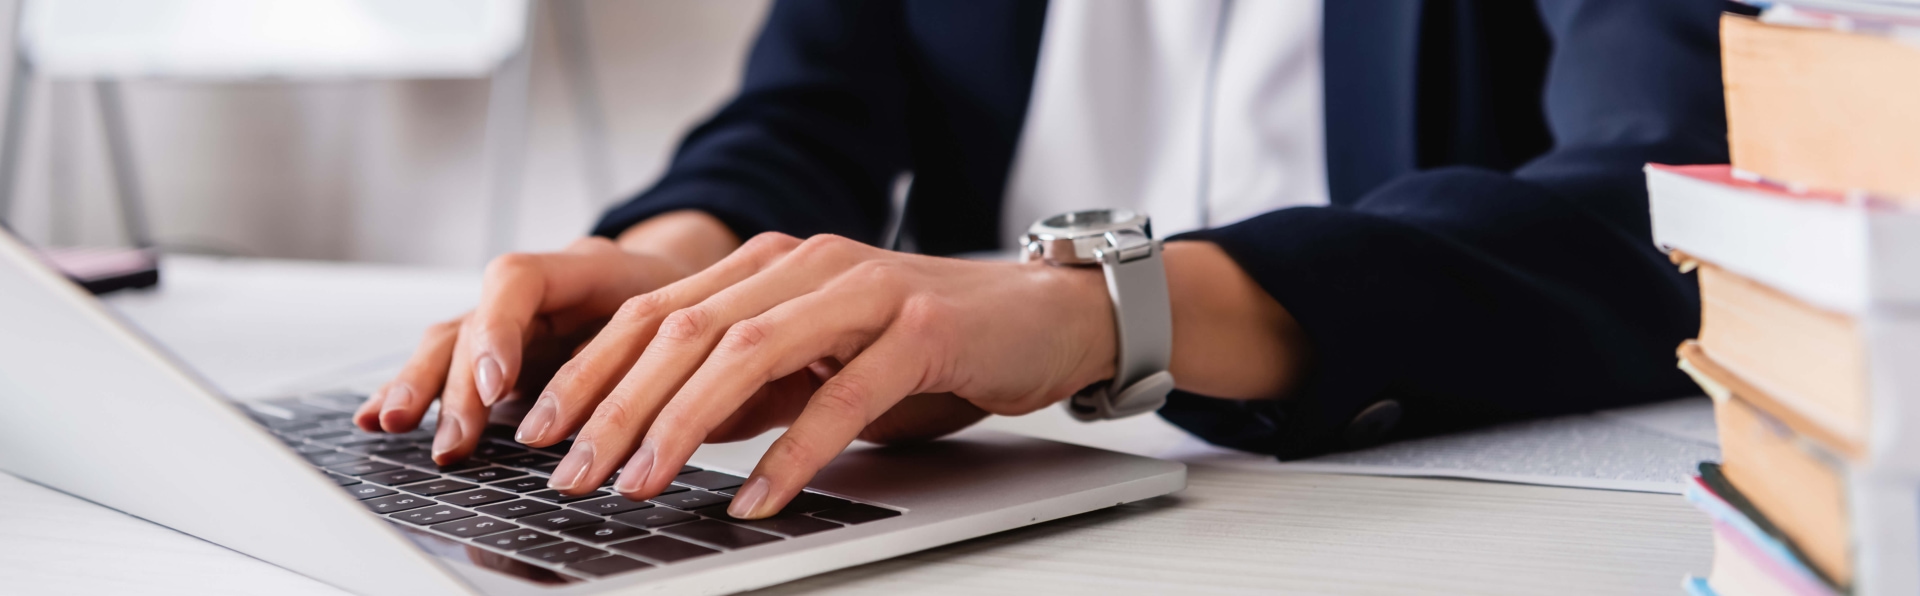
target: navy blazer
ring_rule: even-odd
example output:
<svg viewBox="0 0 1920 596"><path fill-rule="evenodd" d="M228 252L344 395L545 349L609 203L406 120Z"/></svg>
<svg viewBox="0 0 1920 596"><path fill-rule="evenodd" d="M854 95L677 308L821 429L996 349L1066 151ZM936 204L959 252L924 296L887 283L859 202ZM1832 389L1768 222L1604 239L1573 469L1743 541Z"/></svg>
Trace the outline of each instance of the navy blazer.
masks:
<svg viewBox="0 0 1920 596"><path fill-rule="evenodd" d="M1698 393L1675 368L1674 348L1698 328L1697 288L1652 246L1641 166L1645 163L1723 163L1728 160L1717 51L1718 0L1327 0L1323 28L1329 206L1292 208L1180 237L1215 242L1300 322L1314 348L1313 372L1301 391L1289 399L1243 402L1176 393L1161 415L1217 444L1291 457L1516 418L1575 412ZM945 254L997 248L1003 192L1030 95L1046 5L1032 0L783 0L774 6L751 53L739 96L686 136L666 174L653 187L607 213L594 232L609 237L652 215L683 208L710 212L744 238L769 229L802 236L828 232L876 242L888 217L890 184L900 172L916 174L902 228L924 253Z"/></svg>

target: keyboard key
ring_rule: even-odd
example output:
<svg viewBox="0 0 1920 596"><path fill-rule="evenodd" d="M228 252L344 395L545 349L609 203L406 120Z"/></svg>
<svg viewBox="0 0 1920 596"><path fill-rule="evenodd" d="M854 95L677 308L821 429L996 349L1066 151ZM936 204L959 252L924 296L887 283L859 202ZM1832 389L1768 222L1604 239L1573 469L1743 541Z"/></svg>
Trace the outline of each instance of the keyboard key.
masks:
<svg viewBox="0 0 1920 596"><path fill-rule="evenodd" d="M489 489L481 489L439 496L438 500L451 504L468 507L477 507L516 499L516 495Z"/></svg>
<svg viewBox="0 0 1920 596"><path fill-rule="evenodd" d="M717 505L724 505L730 501L731 497L703 491L690 491L654 497L651 501L655 503L682 510L692 510Z"/></svg>
<svg viewBox="0 0 1920 596"><path fill-rule="evenodd" d="M785 513L811 513L845 506L851 504L851 501L812 492L802 492L789 502L780 512Z"/></svg>
<svg viewBox="0 0 1920 596"><path fill-rule="evenodd" d="M528 476L526 477L488 483L490 487L517 493L523 493L546 490L548 478L540 476Z"/></svg>
<svg viewBox="0 0 1920 596"><path fill-rule="evenodd" d="M491 517L481 516L477 516L466 519L443 523L432 526L434 530L461 538L469 538L487 535L509 530L520 529L517 525Z"/></svg>
<svg viewBox="0 0 1920 596"><path fill-rule="evenodd" d="M565 536L584 541L599 544L614 542L647 535L648 531L626 525L610 522L602 522L596 524L571 528L560 533Z"/></svg>
<svg viewBox="0 0 1920 596"><path fill-rule="evenodd" d="M898 511L864 504L855 503L849 505L814 513L814 517L850 524L859 524L897 516L902 514Z"/></svg>
<svg viewBox="0 0 1920 596"><path fill-rule="evenodd" d="M669 563L721 552L710 548L663 536L651 536L612 545L611 549L635 555L641 558L661 563Z"/></svg>
<svg viewBox="0 0 1920 596"><path fill-rule="evenodd" d="M372 484L359 484L353 486L347 487L348 492L357 498L363 500L387 496L397 494L394 490Z"/></svg>
<svg viewBox="0 0 1920 596"><path fill-rule="evenodd" d="M673 480L676 483L710 491L728 489L740 486L745 480L740 477L723 473L705 470L680 475Z"/></svg>
<svg viewBox="0 0 1920 596"><path fill-rule="evenodd" d="M731 550L779 541L781 537L739 526L708 519L664 528L660 532Z"/></svg>
<svg viewBox="0 0 1920 596"><path fill-rule="evenodd" d="M325 442L331 439L352 436L352 431L340 428L323 426L306 432L294 433L310 441Z"/></svg>
<svg viewBox="0 0 1920 596"><path fill-rule="evenodd" d="M511 519L533 515L558 511L559 507L541 502L521 499L514 501L482 506L475 509L481 512L499 517Z"/></svg>
<svg viewBox="0 0 1920 596"><path fill-rule="evenodd" d="M603 522L603 518L579 512L562 510L556 512L519 518L515 521L520 524L550 531L558 531Z"/></svg>
<svg viewBox="0 0 1920 596"><path fill-rule="evenodd" d="M317 453L303 456L311 463L316 466L328 466L364 460L361 455L337 451L329 451L322 453Z"/></svg>
<svg viewBox="0 0 1920 596"><path fill-rule="evenodd" d="M296 441L289 444L295 452L303 456L308 456L317 454L334 452L333 448L323 445L308 444Z"/></svg>
<svg viewBox="0 0 1920 596"><path fill-rule="evenodd" d="M363 500L362 504L374 512L383 514L408 510L435 504L426 498L412 495L397 494L388 496Z"/></svg>
<svg viewBox="0 0 1920 596"><path fill-rule="evenodd" d="M514 467L527 468L541 465L557 463L559 458L549 455L529 452L522 454L492 459L493 463Z"/></svg>
<svg viewBox="0 0 1920 596"><path fill-rule="evenodd" d="M359 446L383 443L388 440L387 434L379 433L367 433L355 430L344 436L331 437L321 440L313 441L319 443L342 447Z"/></svg>
<svg viewBox="0 0 1920 596"><path fill-rule="evenodd" d="M411 442L395 441L390 435L386 441L345 446L341 446L340 450L366 455L370 455L382 451L388 451L416 447Z"/></svg>
<svg viewBox="0 0 1920 596"><path fill-rule="evenodd" d="M562 564L584 560L602 556L608 553L599 549L576 543L562 543L520 551L518 554L523 557L551 564Z"/></svg>
<svg viewBox="0 0 1920 596"><path fill-rule="evenodd" d="M340 486L347 486L361 483L356 479L336 474L325 474L328 478Z"/></svg>
<svg viewBox="0 0 1920 596"><path fill-rule="evenodd" d="M483 429L482 436L486 438L504 440L512 440L516 434L517 428L513 426L502 424L489 424Z"/></svg>
<svg viewBox="0 0 1920 596"><path fill-rule="evenodd" d="M436 474L407 469L400 469L361 476L363 480L390 486L413 483L436 478Z"/></svg>
<svg viewBox="0 0 1920 596"><path fill-rule="evenodd" d="M326 469L337 473L352 476L360 476L401 469L397 465L381 462L363 460L328 466Z"/></svg>
<svg viewBox="0 0 1920 596"><path fill-rule="evenodd" d="M473 540L477 543L506 550L514 551L561 542L559 538L540 532L523 528L484 536Z"/></svg>
<svg viewBox="0 0 1920 596"><path fill-rule="evenodd" d="M528 469L545 474L552 475L557 470L558 462L552 462L554 463L549 463L531 466L528 466Z"/></svg>
<svg viewBox="0 0 1920 596"><path fill-rule="evenodd" d="M615 555L567 564L566 569L598 577L603 577L652 567L654 566L628 557Z"/></svg>
<svg viewBox="0 0 1920 596"><path fill-rule="evenodd" d="M476 461L471 459L467 459L443 466L439 465L429 464L417 466L418 467L429 469L444 474L462 472L489 466L484 462Z"/></svg>
<svg viewBox="0 0 1920 596"><path fill-rule="evenodd" d="M409 445L402 448L382 451L373 453L374 457L407 465L426 467L436 466L429 450Z"/></svg>
<svg viewBox="0 0 1920 596"><path fill-rule="evenodd" d="M453 475L472 481L484 483L524 476L524 472L507 468L497 467L486 467L483 468L458 472Z"/></svg>
<svg viewBox="0 0 1920 596"><path fill-rule="evenodd" d="M493 442L482 442L470 455L470 457L490 461L500 458L509 457L529 453L525 449Z"/></svg>
<svg viewBox="0 0 1920 596"><path fill-rule="evenodd" d="M530 449L554 455L563 456L571 450L574 443L570 438L545 447L535 447Z"/></svg>
<svg viewBox="0 0 1920 596"><path fill-rule="evenodd" d="M318 428L321 423L310 421L294 420L255 416L255 420L268 427L270 431L277 435L288 436L297 436L296 433L312 429Z"/></svg>
<svg viewBox="0 0 1920 596"><path fill-rule="evenodd" d="M431 481L397 487L401 490L426 496L433 496L473 489L476 485L449 479L437 479Z"/></svg>
<svg viewBox="0 0 1920 596"><path fill-rule="evenodd" d="M601 515L611 515L653 507L655 504L645 501L633 501L623 496L615 495L588 501L572 503L569 507L575 509Z"/></svg>
<svg viewBox="0 0 1920 596"><path fill-rule="evenodd" d="M431 507L423 508L392 514L390 517L418 525L428 525L474 517L473 513L460 509L444 505L438 505Z"/></svg>
<svg viewBox="0 0 1920 596"><path fill-rule="evenodd" d="M662 507L656 507L612 516L613 521L642 528L656 528L695 520L699 517L693 514Z"/></svg>
<svg viewBox="0 0 1920 596"><path fill-rule="evenodd" d="M525 496L563 504L605 497L607 493L597 491L577 496L569 495L565 495L555 490L547 490L530 493Z"/></svg>
<svg viewBox="0 0 1920 596"><path fill-rule="evenodd" d="M767 518L754 520L741 520L721 512L716 512L715 518L746 527L791 537L795 537L844 527L840 524L795 513L781 513Z"/></svg>
<svg viewBox="0 0 1920 596"><path fill-rule="evenodd" d="M703 469L690 465L683 465L679 473L684 475L695 472L703 471Z"/></svg>

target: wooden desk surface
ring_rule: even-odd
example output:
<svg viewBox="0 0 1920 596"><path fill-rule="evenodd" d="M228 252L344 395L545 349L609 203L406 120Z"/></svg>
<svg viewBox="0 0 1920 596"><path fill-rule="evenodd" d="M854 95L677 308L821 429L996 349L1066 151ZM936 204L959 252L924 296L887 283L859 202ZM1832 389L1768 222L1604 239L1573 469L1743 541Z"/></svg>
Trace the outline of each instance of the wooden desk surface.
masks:
<svg viewBox="0 0 1920 596"><path fill-rule="evenodd" d="M1040 592L1066 594L1285 593L1678 594L1681 575L1707 572L1711 550L1708 521L1676 496L1446 480L1300 474L1232 466L1193 465L1187 491L776 586L756 593L945 594ZM462 310L473 299L472 275L302 263L174 259L168 262L166 288L157 295L116 298L116 305L229 392L248 397L346 370L371 357L405 351L424 324ZM339 594L333 588L223 548L30 483L0 474L0 575L9 593ZM1168 440L1164 424L1147 420L1094 427L1068 427L1043 417L1005 421L995 426L1063 440L1113 447ZM282 342L277 349L258 349L266 341Z"/></svg>

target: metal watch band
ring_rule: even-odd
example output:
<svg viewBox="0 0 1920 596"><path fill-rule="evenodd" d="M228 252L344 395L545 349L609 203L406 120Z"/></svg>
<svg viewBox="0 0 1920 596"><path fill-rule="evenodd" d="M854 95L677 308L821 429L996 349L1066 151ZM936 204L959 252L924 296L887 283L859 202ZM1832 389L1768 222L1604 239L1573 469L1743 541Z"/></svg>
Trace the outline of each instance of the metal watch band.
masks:
<svg viewBox="0 0 1920 596"><path fill-rule="evenodd" d="M1116 333L1115 378L1081 389L1063 404L1074 418L1084 421L1120 418L1158 410L1175 385L1168 368L1171 357L1171 311L1160 241L1152 238L1151 221L1146 215L1123 209L1097 209L1059 214L1034 223L1026 233L1022 261L1038 261L1057 266L1102 266L1113 309Z"/></svg>
<svg viewBox="0 0 1920 596"><path fill-rule="evenodd" d="M1082 390L1065 403L1073 418L1085 421L1121 418L1158 410L1173 387L1173 377L1167 370L1171 356L1171 317L1166 277L1161 257L1161 242L1138 230L1118 230L1105 233L1109 246L1095 249L1095 254L1103 269L1116 320L1116 375L1114 379Z"/></svg>

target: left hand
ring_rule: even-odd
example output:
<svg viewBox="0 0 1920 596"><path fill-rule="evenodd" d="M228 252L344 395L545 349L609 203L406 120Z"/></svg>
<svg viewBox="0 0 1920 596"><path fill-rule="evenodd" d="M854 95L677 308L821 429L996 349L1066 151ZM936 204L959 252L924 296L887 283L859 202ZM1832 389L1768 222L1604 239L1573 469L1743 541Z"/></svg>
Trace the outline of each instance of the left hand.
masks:
<svg viewBox="0 0 1920 596"><path fill-rule="evenodd" d="M831 235L802 240L774 233L757 236L719 263L682 280L629 300L584 349L560 369L522 423L517 439L533 446L552 445L579 429L574 445L552 476L549 486L569 494L583 494L599 486L626 462L614 489L633 499L649 498L663 491L699 445L710 439L736 439L790 420L792 425L768 450L734 498L729 513L748 519L777 513L819 470L885 414L894 419L926 411L935 419L967 418L972 409L1011 416L1036 411L1113 374L1115 332L1111 305L1100 270L972 261L897 253ZM816 388L803 403L766 396L794 394L794 387ZM894 412L888 412L909 395L917 397Z"/></svg>

